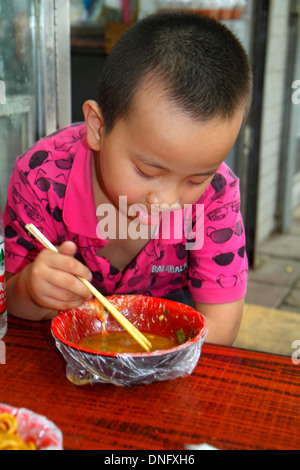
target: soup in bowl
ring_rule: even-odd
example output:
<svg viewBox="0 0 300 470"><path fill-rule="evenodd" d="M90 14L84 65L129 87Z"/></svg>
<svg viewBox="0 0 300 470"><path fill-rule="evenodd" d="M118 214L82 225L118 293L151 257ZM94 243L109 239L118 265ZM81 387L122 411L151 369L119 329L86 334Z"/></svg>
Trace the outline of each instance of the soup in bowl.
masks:
<svg viewBox="0 0 300 470"><path fill-rule="evenodd" d="M60 312L52 322L52 333L55 339L56 345L66 361L66 376L73 383L80 385L91 383L106 383L118 385L138 385L184 377L192 373L200 357L203 343L207 332L207 328L204 318L194 309L186 305L169 300L151 297L128 295L107 297L125 317L150 340L152 347L151 352L145 352L141 347L105 309L97 299L85 303L79 308Z"/></svg>

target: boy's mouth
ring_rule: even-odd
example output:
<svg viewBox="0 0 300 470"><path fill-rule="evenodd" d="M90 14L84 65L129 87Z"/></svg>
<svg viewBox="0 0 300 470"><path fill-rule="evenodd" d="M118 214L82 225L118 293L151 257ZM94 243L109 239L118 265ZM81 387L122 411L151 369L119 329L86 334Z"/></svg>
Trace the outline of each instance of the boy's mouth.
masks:
<svg viewBox="0 0 300 470"><path fill-rule="evenodd" d="M134 204L133 209L133 214L135 211L135 218L136 218L143 224L148 225L152 225L154 226L159 225L161 218L161 212L159 211L153 211L149 212L146 206L138 204Z"/></svg>

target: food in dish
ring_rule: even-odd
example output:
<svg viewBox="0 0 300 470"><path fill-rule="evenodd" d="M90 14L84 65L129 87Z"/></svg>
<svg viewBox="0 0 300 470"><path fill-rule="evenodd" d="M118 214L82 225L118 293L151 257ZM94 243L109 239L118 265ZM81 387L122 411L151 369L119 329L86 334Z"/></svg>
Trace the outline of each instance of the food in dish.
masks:
<svg viewBox="0 0 300 470"><path fill-rule="evenodd" d="M37 450L36 444L32 441L26 442L17 434L18 423L16 418L10 413L0 413L0 450Z"/></svg>
<svg viewBox="0 0 300 470"><path fill-rule="evenodd" d="M131 336L127 331L118 331L116 332L97 334L84 338L78 345L82 347L90 350L124 354L123 353L141 353L145 351ZM178 343L168 338L156 334L144 333L146 337L152 344L151 352L159 350L164 350L171 349L177 346Z"/></svg>
<svg viewBox="0 0 300 470"><path fill-rule="evenodd" d="M80 385L103 383L125 386L148 384L158 381L169 380L191 374L199 360L203 343L207 332L207 328L204 318L197 311L186 305L165 299L135 295L108 296L108 298L124 316L144 334L160 335L174 341L175 347L152 352L126 353L117 353L93 350L90 345L84 347L80 344L84 339L99 334L106 334L121 331L121 327L112 316L94 301L88 301L77 308L61 312L53 319L51 328L56 345L66 361L66 376L73 384Z"/></svg>

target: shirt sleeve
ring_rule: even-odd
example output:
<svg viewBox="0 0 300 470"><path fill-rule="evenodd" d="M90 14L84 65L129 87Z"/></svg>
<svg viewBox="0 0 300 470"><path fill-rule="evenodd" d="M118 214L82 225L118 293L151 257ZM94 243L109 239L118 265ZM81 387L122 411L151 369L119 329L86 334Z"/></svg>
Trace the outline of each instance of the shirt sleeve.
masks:
<svg viewBox="0 0 300 470"><path fill-rule="evenodd" d="M8 190L7 202L3 216L4 220L5 234L5 247L6 257L5 264L6 272L15 274L19 272L36 257L38 252L43 248L39 243L29 235L25 227L26 224L32 223L38 228L50 239L54 242L55 238L54 231L50 231L53 226L53 220L47 209L48 205L47 196L42 200L31 182L31 178L28 176L30 169L30 157L39 155L37 150L35 154L29 151L27 155L17 158L15 167L12 174ZM39 153L40 159L44 156Z"/></svg>
<svg viewBox="0 0 300 470"><path fill-rule="evenodd" d="M222 171L217 173L204 199L201 220L199 226L201 243L198 248L189 250L189 275L188 282L193 301L201 303L217 304L233 302L244 297L246 293L248 265L244 224L240 209L241 204L240 199L239 180L224 163L221 168Z"/></svg>

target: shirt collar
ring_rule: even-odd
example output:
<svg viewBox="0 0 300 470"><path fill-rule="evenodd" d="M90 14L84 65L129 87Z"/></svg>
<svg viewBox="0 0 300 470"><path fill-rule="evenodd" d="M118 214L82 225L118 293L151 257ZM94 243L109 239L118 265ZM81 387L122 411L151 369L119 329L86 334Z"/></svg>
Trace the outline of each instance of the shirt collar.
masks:
<svg viewBox="0 0 300 470"><path fill-rule="evenodd" d="M98 239L96 231L98 221L97 219L92 180L92 175L91 168L93 157L93 152L87 145L86 136L82 138L81 143L76 153L70 173L66 191L63 209L63 219L66 226L70 232L80 234L90 238Z"/></svg>

